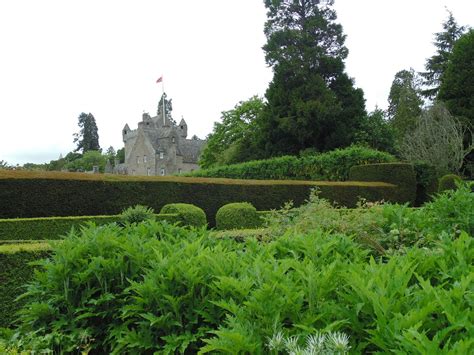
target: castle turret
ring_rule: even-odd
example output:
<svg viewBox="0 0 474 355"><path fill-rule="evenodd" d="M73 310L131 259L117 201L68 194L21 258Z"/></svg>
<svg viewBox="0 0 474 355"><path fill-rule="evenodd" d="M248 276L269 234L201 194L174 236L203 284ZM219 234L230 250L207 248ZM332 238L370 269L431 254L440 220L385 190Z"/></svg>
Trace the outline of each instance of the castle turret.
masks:
<svg viewBox="0 0 474 355"><path fill-rule="evenodd" d="M131 130L128 124L126 124L123 129L122 132L123 141L125 142L127 140L128 136L128 135L131 131Z"/></svg>
<svg viewBox="0 0 474 355"><path fill-rule="evenodd" d="M188 129L186 121L182 118L179 124L179 128L180 136L184 138L188 137L187 136L187 133Z"/></svg>

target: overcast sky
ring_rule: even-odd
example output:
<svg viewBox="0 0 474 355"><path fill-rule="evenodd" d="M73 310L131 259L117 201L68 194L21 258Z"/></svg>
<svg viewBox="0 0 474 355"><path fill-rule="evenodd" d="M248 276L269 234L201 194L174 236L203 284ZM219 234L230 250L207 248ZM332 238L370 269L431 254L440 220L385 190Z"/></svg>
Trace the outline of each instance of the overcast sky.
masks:
<svg viewBox="0 0 474 355"><path fill-rule="evenodd" d="M266 18L263 0L80 0L1 0L0 8L0 159L15 164L48 162L74 149L73 134L78 131L77 118L81 112L92 112L99 128L100 145L104 150L111 145L116 149L122 148L121 131L126 122L134 130L144 111L155 114L162 87L154 82L163 74L165 91L173 101L173 117L178 120L183 116L188 124L190 136L195 134L202 138L212 131L213 123L219 120L221 111L232 109L236 103L257 94L263 96L272 76L271 69L267 68L261 48L265 42L263 27ZM376 106L386 108L389 89L395 73L403 69L422 70L426 59L434 53L433 34L441 30L441 24L447 18L446 5L452 11L459 24L474 26L474 0L336 0L335 7L347 38L349 54L346 64L348 73L364 91L368 111Z"/></svg>

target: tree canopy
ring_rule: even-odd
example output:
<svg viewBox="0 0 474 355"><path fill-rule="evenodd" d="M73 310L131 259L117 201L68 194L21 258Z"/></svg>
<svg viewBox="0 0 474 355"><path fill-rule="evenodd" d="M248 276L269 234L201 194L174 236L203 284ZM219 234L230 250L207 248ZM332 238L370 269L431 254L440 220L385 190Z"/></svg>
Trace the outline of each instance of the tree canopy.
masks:
<svg viewBox="0 0 474 355"><path fill-rule="evenodd" d="M439 92L438 99L444 102L449 110L452 114L461 118L466 125L472 128L474 123L474 30L470 30L457 41L453 49Z"/></svg>
<svg viewBox="0 0 474 355"><path fill-rule="evenodd" d="M78 125L80 129L79 133L74 133L74 141L77 145L75 152L81 151L83 153L92 150L96 151L100 150L98 130L94 116L90 113L87 114L83 112L78 116Z"/></svg>
<svg viewBox="0 0 474 355"><path fill-rule="evenodd" d="M265 0L268 18L264 28L267 42L263 48L265 52L267 64L273 68L274 76L266 93L267 104L259 122L260 133L259 137L261 145L267 156L287 154L296 154L303 149L312 148L322 151L350 145L356 131L360 128L361 122L366 113L362 89L354 89L353 82L344 71L344 60L349 52L344 45L345 36L340 24L336 23L336 14L332 7L333 0Z"/></svg>
<svg viewBox="0 0 474 355"><path fill-rule="evenodd" d="M264 108L264 104L261 98L255 96L247 100L239 102L232 110L222 112L222 122L216 122L212 133L207 136L207 143L200 157L199 163L201 167L206 168L218 165L229 164L244 161L255 158L258 149L255 145L255 140L253 136L257 128L256 123Z"/></svg>
<svg viewBox="0 0 474 355"><path fill-rule="evenodd" d="M437 48L436 53L431 57L427 59L425 66L425 72L420 73L424 80L424 84L425 88L422 92L423 96L429 99L433 99L437 97L442 80L442 78L448 66L449 59L455 43L461 36L465 32L466 28L458 25L451 11L448 10L448 18L443 24L443 31L435 34L435 40L434 44Z"/></svg>
<svg viewBox="0 0 474 355"><path fill-rule="evenodd" d="M421 115L422 111L423 100L421 98L419 86L416 79L416 74L413 69L408 70L404 70L397 72L392 83L388 100L389 102L389 106L387 110L387 114L389 121L394 129L397 137L401 138L408 132L414 128L417 118Z"/></svg>

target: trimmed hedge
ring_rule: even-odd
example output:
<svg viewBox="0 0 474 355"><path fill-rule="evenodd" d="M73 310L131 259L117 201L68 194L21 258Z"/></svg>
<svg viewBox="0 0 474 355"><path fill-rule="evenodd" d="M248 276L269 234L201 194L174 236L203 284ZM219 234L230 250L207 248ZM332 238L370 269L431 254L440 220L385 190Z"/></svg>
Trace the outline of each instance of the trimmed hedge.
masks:
<svg viewBox="0 0 474 355"><path fill-rule="evenodd" d="M416 195L416 177L413 165L405 163L383 163L381 164L372 164L356 166L351 168L349 175L350 180L359 181L381 181L397 185L399 187L391 192L399 196L397 201L397 196L388 193L386 197L386 201L397 202L403 201L408 202L413 206L415 205Z"/></svg>
<svg viewBox="0 0 474 355"><path fill-rule="evenodd" d="M202 169L186 174L186 176L224 178L245 179L308 180L346 181L348 177L351 166L374 163L393 162L397 159L388 153L375 150L364 147L353 146L343 149L338 149L325 153L314 155L306 155L302 157L290 156L284 156L270 159L253 161L248 162L217 167L209 169Z"/></svg>
<svg viewBox="0 0 474 355"><path fill-rule="evenodd" d="M161 214L177 214L178 216L177 220L181 225L185 226L202 227L207 225L207 220L205 212L200 208L196 206L191 204L181 203L175 203L173 204L168 204L162 207Z"/></svg>
<svg viewBox="0 0 474 355"><path fill-rule="evenodd" d="M118 215L111 216L81 216L33 218L0 219L0 240L52 240L59 239L70 231L73 227L77 229L89 222L98 225L102 225L121 221L122 216ZM155 215L156 220L166 220L173 224L179 220L176 214L161 215Z"/></svg>
<svg viewBox="0 0 474 355"><path fill-rule="evenodd" d="M215 225L215 216L218 209L227 203L245 201L251 203L260 211L278 209L291 199L297 207L309 198L310 189L317 187L321 190L321 197L334 201L344 206L351 207L355 206L359 196L365 198L369 201L388 200L395 202L406 202L395 192L399 189L392 184L373 182L330 182L239 180L172 177L145 177L141 178L97 175L95 179L88 174L43 173L11 172L6 176L0 173L0 218L28 218L37 217L114 215L118 214L125 208L138 204L145 205L159 211L164 205L172 203L189 203L201 207L205 212L211 227Z"/></svg>
<svg viewBox="0 0 474 355"><path fill-rule="evenodd" d="M453 190L457 189L457 183L461 182L462 180L463 179L459 176L454 174L449 174L442 176L439 181L438 192L442 192L448 190Z"/></svg>
<svg viewBox="0 0 474 355"><path fill-rule="evenodd" d="M260 216L255 208L252 204L245 202L238 202L224 205L217 211L216 218L216 228L220 230L245 229L249 229L261 227L262 223Z"/></svg>
<svg viewBox="0 0 474 355"><path fill-rule="evenodd" d="M8 327L16 318L15 313L23 306L24 300L15 301L17 297L25 291L25 284L31 280L34 274L34 270L36 266L30 265L30 263L48 257L51 253L49 244L45 243L38 243L32 244L28 243L18 244L0 245L0 327Z"/></svg>

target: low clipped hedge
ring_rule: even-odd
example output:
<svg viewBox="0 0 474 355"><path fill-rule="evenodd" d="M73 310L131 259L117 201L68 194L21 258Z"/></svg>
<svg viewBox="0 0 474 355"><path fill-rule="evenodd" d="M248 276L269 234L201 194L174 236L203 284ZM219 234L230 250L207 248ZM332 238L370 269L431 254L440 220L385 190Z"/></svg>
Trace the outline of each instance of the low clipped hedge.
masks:
<svg viewBox="0 0 474 355"><path fill-rule="evenodd" d="M408 202L413 206L415 205L416 195L416 188L417 184L415 171L412 164L402 163L383 163L379 164L371 164L355 166L350 169L349 178L350 180L359 181L381 181L397 185L398 189L388 192L386 201L396 201L396 200ZM397 196L391 194L393 193L397 195Z"/></svg>
<svg viewBox="0 0 474 355"><path fill-rule="evenodd" d="M16 312L23 306L23 300L15 301L17 297L25 291L25 284L32 279L36 266L29 263L48 257L51 253L51 249L48 243L29 243L25 244L16 244L0 245L0 327L9 327L16 318Z"/></svg>
<svg viewBox="0 0 474 355"><path fill-rule="evenodd" d="M463 179L459 176L454 174L449 174L445 175L440 178L438 188L438 192L443 192L447 190L454 190L457 188L457 184L461 182L462 180Z"/></svg>
<svg viewBox="0 0 474 355"><path fill-rule="evenodd" d="M344 181L348 179L349 171L352 166L374 163L391 162L396 161L396 158L388 153L364 147L352 146L347 148L334 150L326 153L306 155L302 157L290 156L285 156L269 159L261 160L197 170L191 173L187 173L186 176L242 179L311 180Z"/></svg>
<svg viewBox="0 0 474 355"><path fill-rule="evenodd" d="M407 202L396 193L398 189L396 185L380 182L337 182L242 180L172 177L128 177L112 175L93 175L77 173L57 173L10 171L0 172L0 218L19 218L75 216L116 215L126 208L138 204L148 206L159 212L164 205L172 203L188 203L202 208L206 214L211 227L215 226L215 216L219 208L227 203L243 201L252 203L259 212L279 208L289 201L293 201L295 206L301 205L309 197L310 189L320 188L322 197L348 207L354 207L361 196L369 201L388 200L395 202Z"/></svg>
<svg viewBox="0 0 474 355"><path fill-rule="evenodd" d="M60 239L60 237L65 235L73 228L79 228L88 223L93 223L97 225L102 225L115 222L120 222L122 218L120 215L114 215L110 216L83 216L61 217L31 218L0 219L0 240L51 240ZM173 224L178 221L178 216L175 214L160 215L155 215L156 220L166 220Z"/></svg>
<svg viewBox="0 0 474 355"><path fill-rule="evenodd" d="M245 202L239 202L223 205L218 211L216 215L216 228L220 230L245 229L259 228L262 224L262 220L256 209L252 204Z"/></svg>
<svg viewBox="0 0 474 355"><path fill-rule="evenodd" d="M166 204L161 210L161 214L177 214L177 222L184 226L202 227L207 226L207 220L205 212L200 208L191 204L182 203Z"/></svg>

